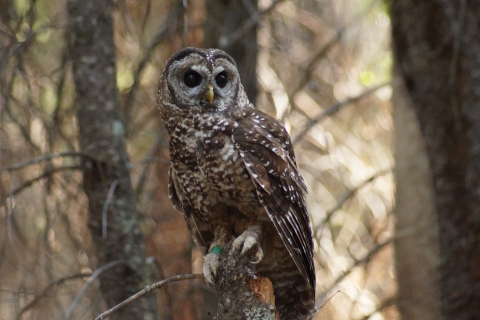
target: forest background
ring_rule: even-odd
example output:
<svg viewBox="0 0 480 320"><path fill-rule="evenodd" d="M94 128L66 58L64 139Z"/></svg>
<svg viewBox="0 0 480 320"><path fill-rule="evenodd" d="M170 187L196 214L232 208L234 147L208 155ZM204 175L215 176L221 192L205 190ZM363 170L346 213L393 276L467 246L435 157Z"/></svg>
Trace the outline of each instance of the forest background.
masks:
<svg viewBox="0 0 480 320"><path fill-rule="evenodd" d="M467 210L478 202L474 121L478 118L468 103L468 83L477 76L464 74L474 57L461 45L478 36L472 26L478 13L464 0L455 5L432 0L416 6L412 1L342 0L241 0L85 1L75 0L0 0L0 314L6 319L91 319L147 285L175 275L201 273L202 258L192 241L181 214L173 209L167 195L168 138L156 108L156 85L168 57L185 46L216 47L229 52L236 61L249 98L260 109L282 120L291 134L301 171L309 189L308 201L314 234L318 310L314 319L440 319L438 315L477 315L472 297L478 297L478 277L470 274L478 263L474 258L478 245L477 210ZM120 311L116 318L212 319L216 308L215 291L198 279L173 283ZM448 110L449 117L437 116L421 93L422 83L428 84L429 94L438 94L438 112ZM444 276L454 272L459 257L466 261L446 284ZM436 180L452 162L450 180ZM460 212L451 224L441 224L457 208ZM437 163L431 157L445 146L442 160ZM435 131L454 127L452 136ZM441 60L438 64L420 63L429 59ZM407 74L422 70L424 78ZM413 46L416 40L429 46Z"/></svg>

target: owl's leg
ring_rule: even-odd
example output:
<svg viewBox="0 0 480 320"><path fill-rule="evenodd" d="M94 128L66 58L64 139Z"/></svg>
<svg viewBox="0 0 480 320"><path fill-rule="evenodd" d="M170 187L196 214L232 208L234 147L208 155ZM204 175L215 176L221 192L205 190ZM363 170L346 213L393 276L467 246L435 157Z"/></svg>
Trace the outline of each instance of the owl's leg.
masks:
<svg viewBox="0 0 480 320"><path fill-rule="evenodd" d="M229 239L229 234L226 227L216 227L214 234L214 241L211 243L208 254L204 256L203 272L206 282L211 285L215 286L215 278L217 273L219 262L219 257L223 250Z"/></svg>
<svg viewBox="0 0 480 320"><path fill-rule="evenodd" d="M244 255L250 251L253 255L254 259L250 262L255 264L259 263L263 258L264 254L260 244L261 226L255 225L248 228L238 237L233 241L232 246L232 250L239 252L240 250L240 255Z"/></svg>

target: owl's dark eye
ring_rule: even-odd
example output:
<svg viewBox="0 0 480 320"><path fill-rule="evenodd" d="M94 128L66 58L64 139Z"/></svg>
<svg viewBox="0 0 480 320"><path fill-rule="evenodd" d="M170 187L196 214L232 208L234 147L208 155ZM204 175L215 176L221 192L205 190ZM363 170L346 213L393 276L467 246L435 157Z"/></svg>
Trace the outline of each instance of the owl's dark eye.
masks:
<svg viewBox="0 0 480 320"><path fill-rule="evenodd" d="M184 78L184 84L191 88L198 86L201 82L202 78L198 73L192 70L185 73Z"/></svg>
<svg viewBox="0 0 480 320"><path fill-rule="evenodd" d="M226 86L228 78L227 79L227 75L225 71L220 72L215 78L215 81L217 85L221 88L224 88Z"/></svg>

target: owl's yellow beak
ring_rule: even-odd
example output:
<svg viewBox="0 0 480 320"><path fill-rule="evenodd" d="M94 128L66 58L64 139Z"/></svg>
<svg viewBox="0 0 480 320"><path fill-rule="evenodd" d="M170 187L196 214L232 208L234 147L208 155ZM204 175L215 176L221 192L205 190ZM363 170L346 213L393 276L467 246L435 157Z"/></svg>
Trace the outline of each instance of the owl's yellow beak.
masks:
<svg viewBox="0 0 480 320"><path fill-rule="evenodd" d="M207 90L205 94L205 98L211 103L213 102L214 97L214 93L212 84L209 83L207 86Z"/></svg>

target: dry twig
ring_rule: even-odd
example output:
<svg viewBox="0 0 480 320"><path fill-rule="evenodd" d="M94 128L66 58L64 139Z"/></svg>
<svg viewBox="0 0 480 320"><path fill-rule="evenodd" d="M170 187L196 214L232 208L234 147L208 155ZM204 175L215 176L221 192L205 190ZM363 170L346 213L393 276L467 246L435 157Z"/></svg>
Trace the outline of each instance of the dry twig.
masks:
<svg viewBox="0 0 480 320"><path fill-rule="evenodd" d="M106 318L119 309L130 303L151 292L162 287L164 285L169 283L183 280L194 279L202 279L204 274L186 274L184 275L179 275L171 277L153 284L148 286L144 289L110 309L96 317L94 320L100 320Z"/></svg>
<svg viewBox="0 0 480 320"><path fill-rule="evenodd" d="M80 279L86 277L88 277L92 275L91 273L81 273L79 274L78 274L61 278L48 285L41 293L37 294L34 300L29 303L24 307L22 309L18 315L17 314L16 320L20 320L21 319L23 314L32 308L40 302L40 300L41 300L49 295L53 289L57 288L60 285L68 281L73 280Z"/></svg>

